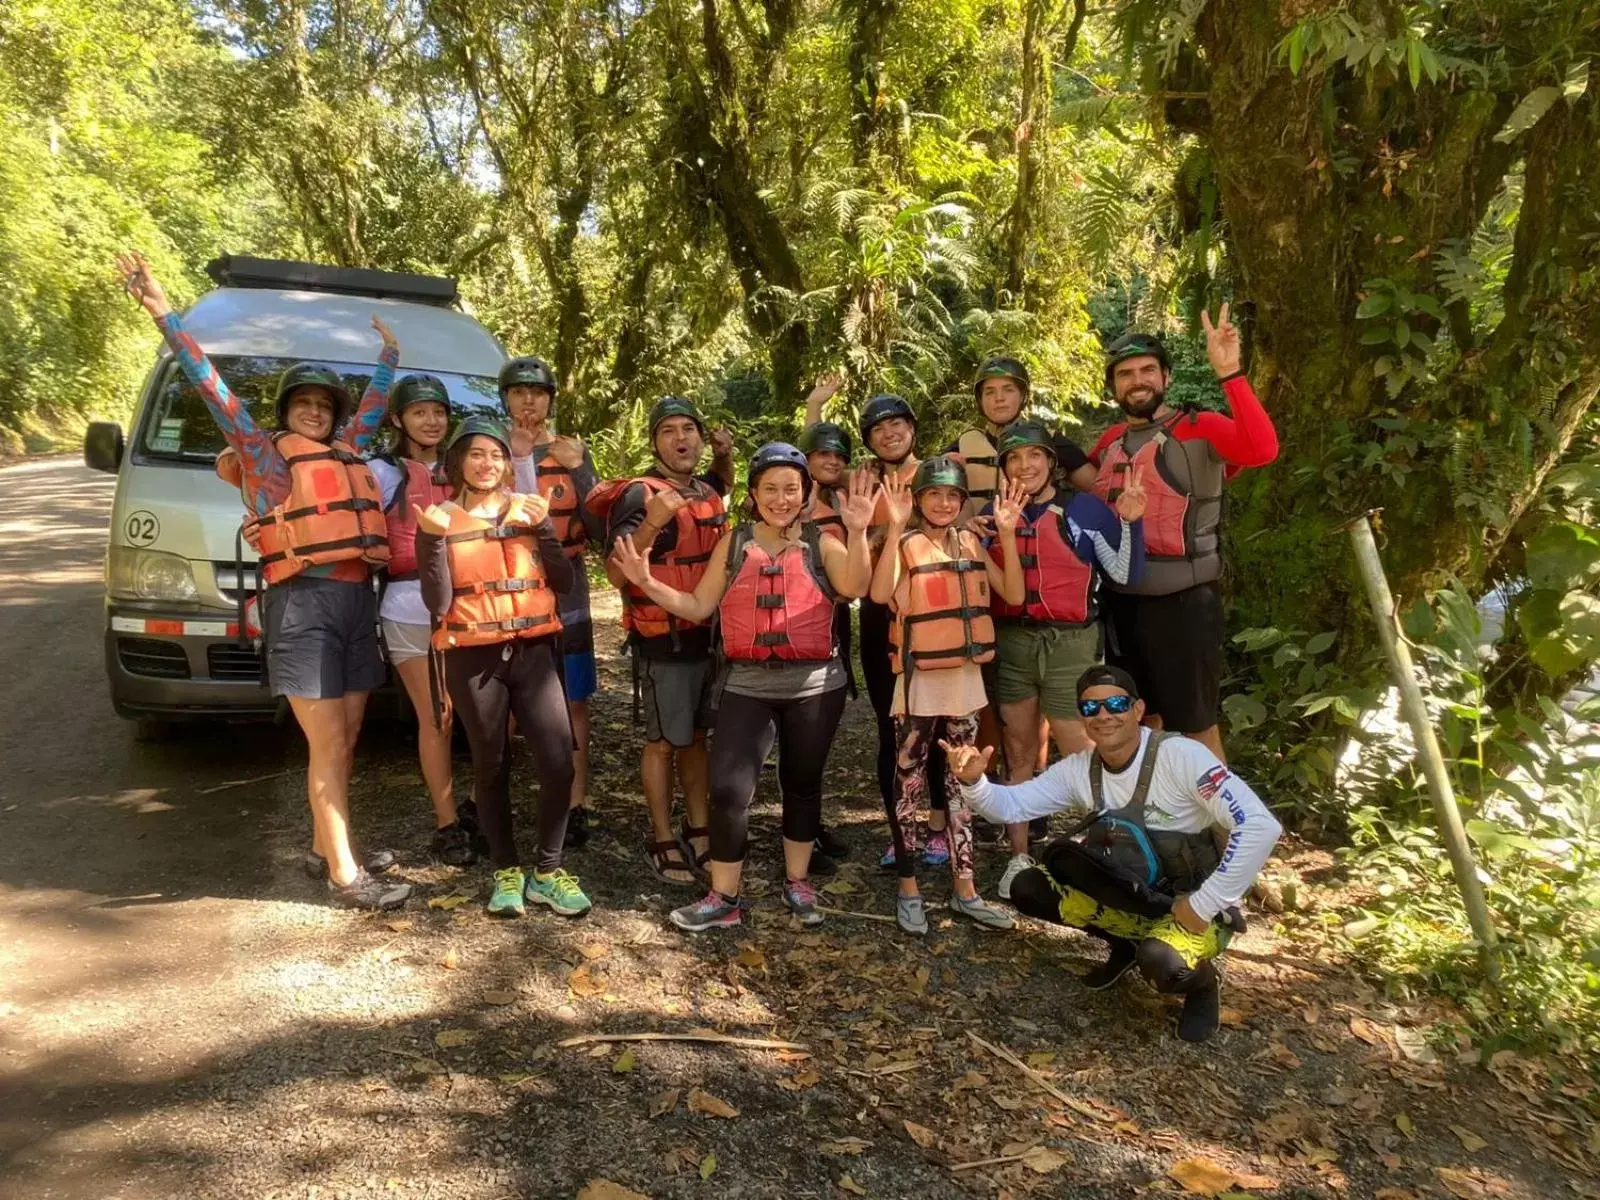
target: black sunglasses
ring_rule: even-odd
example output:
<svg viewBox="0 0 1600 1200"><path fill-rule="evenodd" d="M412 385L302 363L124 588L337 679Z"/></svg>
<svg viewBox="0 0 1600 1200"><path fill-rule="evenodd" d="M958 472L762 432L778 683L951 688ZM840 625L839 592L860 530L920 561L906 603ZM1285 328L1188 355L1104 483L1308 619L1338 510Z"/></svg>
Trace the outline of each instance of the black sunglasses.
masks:
<svg viewBox="0 0 1600 1200"><path fill-rule="evenodd" d="M1086 718L1096 717L1103 707L1109 714L1122 715L1129 712L1134 702L1134 698L1125 694L1099 699L1082 699L1078 701L1079 712Z"/></svg>

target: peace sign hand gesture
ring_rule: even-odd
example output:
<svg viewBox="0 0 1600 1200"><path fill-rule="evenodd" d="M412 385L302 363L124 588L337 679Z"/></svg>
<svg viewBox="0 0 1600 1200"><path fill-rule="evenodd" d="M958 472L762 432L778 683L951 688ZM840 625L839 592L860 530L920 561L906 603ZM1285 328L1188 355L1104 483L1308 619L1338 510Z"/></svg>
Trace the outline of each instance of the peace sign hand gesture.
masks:
<svg viewBox="0 0 1600 1200"><path fill-rule="evenodd" d="M1221 306L1217 320L1213 323L1207 310L1201 310L1201 321L1206 337L1208 358L1218 377L1222 379L1241 371L1241 348L1239 332L1230 320L1230 305L1225 301Z"/></svg>
<svg viewBox="0 0 1600 1200"><path fill-rule="evenodd" d="M879 497L884 489L875 483L867 472L858 470L851 473L848 483L847 494L840 506L840 515L847 532L864 532L869 528Z"/></svg>
<svg viewBox="0 0 1600 1200"><path fill-rule="evenodd" d="M1147 495L1143 482L1143 468L1138 465L1132 465L1126 475L1122 490L1115 503L1115 511L1121 520L1131 523L1142 518L1146 511L1147 503Z"/></svg>
<svg viewBox="0 0 1600 1200"><path fill-rule="evenodd" d="M994 503L994 522L997 532L1003 536L1015 533L1022 519L1023 509L1028 497L1026 487L1018 480L1007 480L1004 490L997 494Z"/></svg>
<svg viewBox="0 0 1600 1200"><path fill-rule="evenodd" d="M975 745L953 745L944 739L939 739L938 745L945 751L949 771L963 784L971 785L977 783L984 775L995 754L995 747L989 746L980 751Z"/></svg>

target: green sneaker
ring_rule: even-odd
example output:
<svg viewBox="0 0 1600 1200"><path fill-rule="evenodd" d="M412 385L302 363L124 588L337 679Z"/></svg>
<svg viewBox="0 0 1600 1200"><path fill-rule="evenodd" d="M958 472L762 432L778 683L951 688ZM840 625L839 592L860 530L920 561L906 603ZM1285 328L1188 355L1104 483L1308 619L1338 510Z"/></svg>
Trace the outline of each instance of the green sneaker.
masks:
<svg viewBox="0 0 1600 1200"><path fill-rule="evenodd" d="M506 917L521 917L525 910L523 901L524 873L519 866L494 871L495 887L486 909L490 915Z"/></svg>
<svg viewBox="0 0 1600 1200"><path fill-rule="evenodd" d="M576 877L563 869L558 869L546 876L536 871L527 877L524 893L529 902L546 905L560 915L572 917L586 914L592 907L590 900L583 892Z"/></svg>

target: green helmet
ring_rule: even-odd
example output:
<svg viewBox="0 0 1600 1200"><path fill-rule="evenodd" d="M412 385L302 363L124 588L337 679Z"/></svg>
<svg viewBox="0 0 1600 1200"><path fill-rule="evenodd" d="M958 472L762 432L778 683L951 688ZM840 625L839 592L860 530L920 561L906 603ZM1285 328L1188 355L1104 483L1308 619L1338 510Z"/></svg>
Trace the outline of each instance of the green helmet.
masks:
<svg viewBox="0 0 1600 1200"><path fill-rule="evenodd" d="M1151 356L1155 357L1164 371L1171 371L1171 361L1166 348L1157 335L1135 332L1118 337L1106 349L1106 360L1104 378L1106 391L1113 392L1113 372L1116 365L1129 359Z"/></svg>
<svg viewBox="0 0 1600 1200"><path fill-rule="evenodd" d="M837 423L822 421L815 424L804 431L799 442L799 449L808 455L817 452L827 452L841 455L847 460L851 458L853 447L849 432Z"/></svg>
<svg viewBox="0 0 1600 1200"><path fill-rule="evenodd" d="M442 380L430 374L408 374L397 382L391 396L391 410L396 416L412 405L423 403L437 403L448 408L450 403L448 390Z"/></svg>
<svg viewBox="0 0 1600 1200"><path fill-rule="evenodd" d="M287 429L288 398L300 387L315 386L325 388L333 396L334 408L333 430L337 431L343 424L349 414L350 400L348 389L341 375L330 367L310 362L300 362L289 366L279 377L276 393L276 409L278 428Z"/></svg>
<svg viewBox="0 0 1600 1200"><path fill-rule="evenodd" d="M661 423L672 417L686 417L692 420L699 429L703 438L708 435L703 418L693 403L685 398L673 395L669 395L660 399L651 407L648 417L649 438L653 449L656 432Z"/></svg>
<svg viewBox="0 0 1600 1200"><path fill-rule="evenodd" d="M996 447L996 464L1003 472L1005 460L1008 454L1023 447L1036 446L1046 451L1054 461L1056 453L1051 435L1042 425L1031 421L1017 421L1006 427L999 435Z"/></svg>
<svg viewBox="0 0 1600 1200"><path fill-rule="evenodd" d="M870 432L879 424L889 419L902 418L909 420L914 427L916 423L915 413L905 399L895 394L877 394L870 398L862 411L859 425L861 438L864 444L870 446Z"/></svg>
<svg viewBox="0 0 1600 1200"><path fill-rule="evenodd" d="M1008 378L1014 380L1020 387L1025 397L1031 392L1031 380L1026 366L1018 359L1008 356L994 356L987 359L979 368L974 381L974 399L980 401L984 382L991 378Z"/></svg>
<svg viewBox="0 0 1600 1200"><path fill-rule="evenodd" d="M963 464L951 457L943 455L936 455L924 460L919 464L913 480L912 489L913 495L919 495L929 488L941 486L953 487L965 494L969 492L966 471Z"/></svg>
<svg viewBox="0 0 1600 1200"><path fill-rule="evenodd" d="M536 356L523 356L512 359L503 366L498 376L498 393L503 402L507 392L511 387L521 385L547 388L553 398L558 390L557 380L552 369L546 361Z"/></svg>
<svg viewBox="0 0 1600 1200"><path fill-rule="evenodd" d="M500 443L509 458L511 454L509 433L504 423L494 417L482 414L474 414L464 419L452 434L446 446L446 455L454 454L458 447L464 447L468 440L474 436L483 436L491 438Z"/></svg>

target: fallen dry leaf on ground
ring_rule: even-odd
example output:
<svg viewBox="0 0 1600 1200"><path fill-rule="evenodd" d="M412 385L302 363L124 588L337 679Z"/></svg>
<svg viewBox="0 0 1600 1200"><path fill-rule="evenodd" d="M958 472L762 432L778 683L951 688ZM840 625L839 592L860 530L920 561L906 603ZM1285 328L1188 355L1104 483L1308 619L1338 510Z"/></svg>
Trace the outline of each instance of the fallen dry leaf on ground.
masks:
<svg viewBox="0 0 1600 1200"><path fill-rule="evenodd" d="M698 1169L701 1182L706 1182L717 1169L717 1159L714 1152L708 1152L701 1161Z"/></svg>
<svg viewBox="0 0 1600 1200"><path fill-rule="evenodd" d="M1071 1155L1043 1146L1036 1146L1025 1152L1021 1159L1022 1163L1037 1174L1048 1174L1076 1160Z"/></svg>
<svg viewBox="0 0 1600 1200"><path fill-rule="evenodd" d="M632 1071L636 1064L636 1058L632 1048L627 1048L612 1062L611 1069L613 1073L627 1073Z"/></svg>
<svg viewBox="0 0 1600 1200"><path fill-rule="evenodd" d="M837 1186L843 1190L859 1196L865 1196L868 1194L865 1188L853 1180L851 1176L847 1173L840 1178Z"/></svg>
<svg viewBox="0 0 1600 1200"><path fill-rule="evenodd" d="M1188 1192L1208 1197L1215 1197L1232 1188L1235 1181L1234 1173L1210 1160L1202 1157L1192 1157L1176 1161L1168 1171L1168 1175Z"/></svg>
<svg viewBox="0 0 1600 1200"><path fill-rule="evenodd" d="M712 1094L695 1087L689 1092L688 1109L693 1112L724 1119L731 1119L739 1116L739 1110Z"/></svg>
<svg viewBox="0 0 1600 1200"><path fill-rule="evenodd" d="M448 911L468 902L471 897L458 893L453 893L448 895L433 897L428 900L428 906L433 909Z"/></svg>
<svg viewBox="0 0 1600 1200"><path fill-rule="evenodd" d="M902 1122L906 1132L916 1144L925 1149L931 1148L937 1140L937 1136L932 1129L907 1119Z"/></svg>
<svg viewBox="0 0 1600 1200"><path fill-rule="evenodd" d="M1458 1139L1467 1152L1475 1152L1487 1146L1487 1141L1473 1131L1462 1126L1453 1124L1449 1126L1450 1130Z"/></svg>
<svg viewBox="0 0 1600 1200"><path fill-rule="evenodd" d="M453 1028L441 1030L435 1035L435 1041L438 1046L445 1049L456 1048L470 1044L477 1036L474 1030Z"/></svg>
<svg viewBox="0 0 1600 1200"><path fill-rule="evenodd" d="M649 1112L650 1118L655 1118L671 1112L676 1108L680 1093L678 1089L670 1089L655 1096L652 1100Z"/></svg>
<svg viewBox="0 0 1600 1200"><path fill-rule="evenodd" d="M483 1001L489 1005L498 1006L507 1006L516 1002L518 996L513 991L491 990L483 993Z"/></svg>
<svg viewBox="0 0 1600 1200"><path fill-rule="evenodd" d="M1496 1200L1514 1195L1513 1189L1505 1180L1476 1168L1467 1169L1439 1166L1434 1170L1444 1188L1459 1200Z"/></svg>
<svg viewBox="0 0 1600 1200"><path fill-rule="evenodd" d="M593 997L599 995L605 991L605 985L603 981L595 978L590 974L589 967L585 964L574 969L570 974L567 981L569 987L574 995L581 997Z"/></svg>
<svg viewBox="0 0 1600 1200"><path fill-rule="evenodd" d="M648 1196L604 1178L595 1178L583 1186L577 1194L577 1200L651 1200Z"/></svg>
<svg viewBox="0 0 1600 1200"><path fill-rule="evenodd" d="M855 1137L847 1137L823 1142L818 1149L825 1154L845 1156L858 1156L874 1144L870 1141Z"/></svg>

